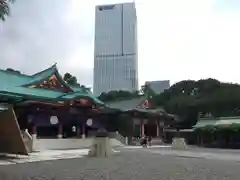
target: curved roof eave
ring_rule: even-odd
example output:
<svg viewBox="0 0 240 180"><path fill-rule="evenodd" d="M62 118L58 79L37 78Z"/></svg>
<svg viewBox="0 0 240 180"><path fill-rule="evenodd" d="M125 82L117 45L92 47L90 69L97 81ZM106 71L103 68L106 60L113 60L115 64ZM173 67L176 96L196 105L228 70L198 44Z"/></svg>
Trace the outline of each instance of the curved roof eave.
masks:
<svg viewBox="0 0 240 180"><path fill-rule="evenodd" d="M77 91L78 92L67 93L62 95L57 98L60 99L64 100L68 99L71 100L76 99L80 97L84 98L88 98L95 102L95 103L100 104L104 104L104 103L94 96L90 94L86 93L85 95L83 92Z"/></svg>
<svg viewBox="0 0 240 180"><path fill-rule="evenodd" d="M48 78L55 74L59 77L59 81L72 92L74 92L74 89L65 82L59 72L57 68L56 63L55 64L48 68L35 74L31 76L32 78L33 79L29 82L25 84L21 85L22 86L26 86L30 85L35 84L43 80L44 79Z"/></svg>

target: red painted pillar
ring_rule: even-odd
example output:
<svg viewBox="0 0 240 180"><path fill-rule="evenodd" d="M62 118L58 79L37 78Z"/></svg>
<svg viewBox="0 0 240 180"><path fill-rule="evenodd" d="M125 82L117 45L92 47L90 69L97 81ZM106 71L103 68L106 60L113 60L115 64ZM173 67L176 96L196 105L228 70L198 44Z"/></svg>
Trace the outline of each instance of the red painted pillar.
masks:
<svg viewBox="0 0 240 180"><path fill-rule="evenodd" d="M32 128L32 134L37 134L37 129L35 125L33 125Z"/></svg>
<svg viewBox="0 0 240 180"><path fill-rule="evenodd" d="M76 127L76 133L77 137L80 137L80 126L78 124Z"/></svg>
<svg viewBox="0 0 240 180"><path fill-rule="evenodd" d="M58 133L57 137L60 138L62 138L62 134L63 132L62 128L62 124L59 124L58 127Z"/></svg>
<svg viewBox="0 0 240 180"><path fill-rule="evenodd" d="M34 124L32 127L32 138L35 139L37 138L37 128Z"/></svg>

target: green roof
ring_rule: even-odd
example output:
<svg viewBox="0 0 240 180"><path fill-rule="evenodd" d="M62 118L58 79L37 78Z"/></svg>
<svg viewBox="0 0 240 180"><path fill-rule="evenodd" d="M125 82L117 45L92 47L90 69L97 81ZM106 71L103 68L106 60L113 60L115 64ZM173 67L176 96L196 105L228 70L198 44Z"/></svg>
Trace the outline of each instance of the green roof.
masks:
<svg viewBox="0 0 240 180"><path fill-rule="evenodd" d="M141 113L156 114L160 114L158 115L165 114L165 111L162 109L147 109L137 108L133 108L135 109L125 110L125 112L130 111L136 111Z"/></svg>
<svg viewBox="0 0 240 180"><path fill-rule="evenodd" d="M95 103L100 104L104 104L104 103L94 96L92 94L80 92L75 92L73 93L67 93L63 94L60 96L58 97L61 99L74 99L79 97L83 97L92 99Z"/></svg>
<svg viewBox="0 0 240 180"><path fill-rule="evenodd" d="M98 104L105 104L99 100L89 91L87 91L81 87L69 86L62 78L57 69L56 64L54 64L54 65L47 69L33 75L27 75L5 70L0 70L0 95L10 97L16 96L16 98L22 97L23 98L35 99L36 98L40 99L63 100L73 99L79 97L89 98L90 99L94 102ZM27 86L38 82L48 78L55 74L58 77L60 81L64 86L68 87L71 92L67 93L46 89L40 88L28 88Z"/></svg>
<svg viewBox="0 0 240 180"><path fill-rule="evenodd" d="M12 88L7 88L3 91L4 90L0 91L0 93L6 93L6 92L18 95L19 97L19 95L26 96L33 96L41 98L57 98L62 95L62 93L57 91L52 91L44 89L31 88L19 87L16 87Z"/></svg>
<svg viewBox="0 0 240 180"><path fill-rule="evenodd" d="M143 97L139 97L127 100L123 100L111 102L106 102L107 105L111 108L119 109L123 111L127 111L135 109L142 101L146 100L146 97L142 96Z"/></svg>
<svg viewBox="0 0 240 180"><path fill-rule="evenodd" d="M217 120L202 120L198 122L197 123L194 127L195 128L199 128L209 125L216 125Z"/></svg>
<svg viewBox="0 0 240 180"><path fill-rule="evenodd" d="M139 104L145 100L146 100L146 97L144 96L140 96L142 97L139 97L127 100L113 101L115 102L108 102L106 103L108 107L116 109L119 109L124 112L136 111L136 112L148 114L157 114L161 115L166 113L165 112L164 110L159 108L160 109L150 109L138 108Z"/></svg>
<svg viewBox="0 0 240 180"><path fill-rule="evenodd" d="M217 126L218 125L227 125L236 124L240 124L240 117L221 117L217 118L201 118L194 127L195 128L199 128L209 125Z"/></svg>
<svg viewBox="0 0 240 180"><path fill-rule="evenodd" d="M6 88L8 87L19 86L23 84L25 84L32 80L33 79L29 76L24 75L11 72L3 70L0 70L0 89Z"/></svg>

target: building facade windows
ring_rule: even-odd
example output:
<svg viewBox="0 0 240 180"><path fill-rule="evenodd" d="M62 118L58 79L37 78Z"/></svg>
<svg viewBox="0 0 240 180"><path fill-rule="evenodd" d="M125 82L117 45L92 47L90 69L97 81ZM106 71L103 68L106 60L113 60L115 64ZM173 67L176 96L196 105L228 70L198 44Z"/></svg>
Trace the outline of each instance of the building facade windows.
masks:
<svg viewBox="0 0 240 180"><path fill-rule="evenodd" d="M138 75L137 71L138 67L137 58L137 43L136 26L137 22L135 4L133 3L125 3L121 4L102 6L96 6L95 31L95 40L94 71L94 84L93 89L95 95L99 95L103 92L107 92L113 90L125 90L134 91L138 89ZM99 11L101 7L101 13Z"/></svg>

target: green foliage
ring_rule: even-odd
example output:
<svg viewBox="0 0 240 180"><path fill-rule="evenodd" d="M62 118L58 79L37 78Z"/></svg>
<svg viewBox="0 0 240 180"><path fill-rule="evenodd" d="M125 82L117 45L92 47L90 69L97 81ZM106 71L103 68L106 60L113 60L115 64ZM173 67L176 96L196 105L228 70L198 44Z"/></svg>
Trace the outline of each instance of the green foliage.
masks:
<svg viewBox="0 0 240 180"><path fill-rule="evenodd" d="M142 86L141 87L140 92L147 97L150 98L156 95L157 94L153 91L148 83L146 83Z"/></svg>
<svg viewBox="0 0 240 180"><path fill-rule="evenodd" d="M214 133L216 130L217 132L217 126L212 125L208 125L206 126L205 126L201 128L198 128L202 131L200 132Z"/></svg>
<svg viewBox="0 0 240 180"><path fill-rule="evenodd" d="M73 77L70 73L65 73L63 78L65 82L66 80L67 84L72 85L79 85L77 81L77 79L74 75Z"/></svg>
<svg viewBox="0 0 240 180"><path fill-rule="evenodd" d="M227 125L219 125L215 126L213 125L209 125L199 128L195 129L195 132L200 133L212 133L210 134L217 133L235 133L240 132L240 124L234 123L233 124Z"/></svg>
<svg viewBox="0 0 240 180"><path fill-rule="evenodd" d="M14 2L14 0L0 0L0 20L3 20L3 22L8 14L9 16L10 10L10 4Z"/></svg>
<svg viewBox="0 0 240 180"><path fill-rule="evenodd" d="M147 83L145 85L141 86L141 87L140 91L132 91L134 92L126 91L121 91L123 90L117 91L112 91L105 93L105 92L101 94L98 98L102 101L104 102L115 101L124 100L128 100L142 96L146 96L147 98L151 98L155 96L156 96L155 92L151 89Z"/></svg>
<svg viewBox="0 0 240 180"><path fill-rule="evenodd" d="M21 73L19 70L15 70L11 68L7 68L6 71L18 74L22 74Z"/></svg>
<svg viewBox="0 0 240 180"><path fill-rule="evenodd" d="M189 80L179 82L173 85L167 90L160 94L153 96L152 100L154 105L163 107L168 113L175 114L180 117L182 126L191 126L195 124L198 118L199 113L203 116L210 114L216 117L225 116L240 116L240 87L238 84L222 83L214 79L206 79L197 81Z"/></svg>
<svg viewBox="0 0 240 180"><path fill-rule="evenodd" d="M81 88L82 91L86 92L90 92L91 88L89 88L84 85L80 85L77 80L77 78L69 73L65 73L63 79L66 83L72 86L76 87Z"/></svg>
<svg viewBox="0 0 240 180"><path fill-rule="evenodd" d="M236 132L234 133L240 132L240 124L234 123L230 125L229 124L229 129L230 129L234 132Z"/></svg>
<svg viewBox="0 0 240 180"><path fill-rule="evenodd" d="M135 98L140 97L139 92L137 91L132 92L128 91L124 91L120 90L121 91L111 91L107 93L103 93L97 98L100 100L104 102L116 101L123 100L127 100Z"/></svg>

